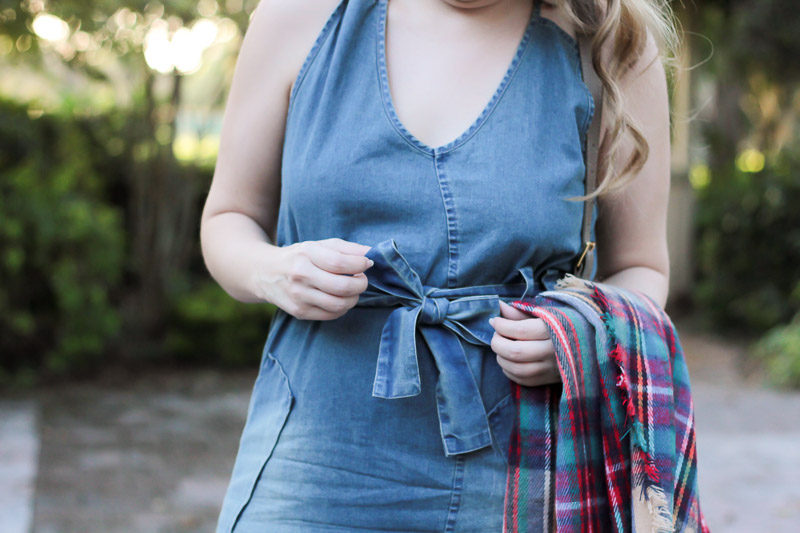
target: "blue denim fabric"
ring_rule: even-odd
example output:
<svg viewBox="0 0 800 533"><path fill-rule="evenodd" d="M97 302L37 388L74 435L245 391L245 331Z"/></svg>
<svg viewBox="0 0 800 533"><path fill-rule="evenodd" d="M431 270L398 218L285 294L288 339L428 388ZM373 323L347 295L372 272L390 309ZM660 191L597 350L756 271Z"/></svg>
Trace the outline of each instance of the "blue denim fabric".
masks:
<svg viewBox="0 0 800 533"><path fill-rule="evenodd" d="M352 310L334 321L302 321L278 310L267 337L232 475L219 518L217 532L414 531L488 532L502 529L508 437L514 414L508 382L488 344L492 330L485 320L498 313L498 301L551 288L560 275L570 270L580 251L581 203L565 200L583 193L585 134L595 106L581 76L577 42L535 9L507 73L479 116L461 135L444 145L431 147L415 138L398 119L388 88L385 54L387 0L342 0L324 25L304 63L291 93L284 140L277 245L336 237L372 246L369 255L386 259L367 271L371 286Z"/></svg>
<svg viewBox="0 0 800 533"><path fill-rule="evenodd" d="M438 372L436 400L444 453L448 455L462 454L492 445L492 435L476 376L480 376L480 368L472 368L473 359L467 357L462 342L489 346L494 332L488 319L499 315L499 297L523 298L536 296L531 266L519 268L520 282L515 284L443 288L424 286L418 275L398 250L392 239L374 245L366 255L375 262L368 272L369 288L360 295L358 306L395 306L382 331L372 395L377 398L396 399L414 396L421 392L416 336L418 331L430 350ZM502 442L502 450L509 444Z"/></svg>

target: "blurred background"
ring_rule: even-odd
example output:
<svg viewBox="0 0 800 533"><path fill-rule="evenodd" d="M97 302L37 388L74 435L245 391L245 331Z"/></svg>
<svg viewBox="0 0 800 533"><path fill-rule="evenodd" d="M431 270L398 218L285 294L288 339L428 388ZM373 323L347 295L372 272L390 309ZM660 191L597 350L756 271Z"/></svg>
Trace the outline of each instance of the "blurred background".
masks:
<svg viewBox="0 0 800 533"><path fill-rule="evenodd" d="M271 306L236 303L212 281L203 265L198 242L199 213L213 172L222 112L238 49L256 0L22 0L0 0L0 530L5 532L118 531L212 531L231 468L272 311ZM701 500L713 531L797 531L800 526L800 230L800 9L793 0L672 1L685 43L671 77L673 118L673 173L669 231L672 265L669 311L677 325L692 371L697 415Z"/></svg>

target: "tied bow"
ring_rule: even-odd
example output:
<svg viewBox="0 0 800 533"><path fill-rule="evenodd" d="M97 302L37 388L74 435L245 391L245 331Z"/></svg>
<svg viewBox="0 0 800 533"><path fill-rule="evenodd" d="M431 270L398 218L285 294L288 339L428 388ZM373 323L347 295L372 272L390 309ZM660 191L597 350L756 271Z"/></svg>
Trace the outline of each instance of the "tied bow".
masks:
<svg viewBox="0 0 800 533"><path fill-rule="evenodd" d="M518 269L524 282L513 284L484 285L444 289L422 285L419 277L398 250L394 240L386 240L370 249L365 255L375 263L366 273L370 286L360 295L358 305L369 307L400 305L389 315L382 331L372 395L379 398L394 399L418 395L421 391L415 333L420 332L432 354L439 373L436 389L437 408L445 454L451 455L469 452L491 445L489 424L477 380L471 369L462 341L477 345L489 346L494 330L487 320L498 315L500 296L519 298L533 296L534 286L532 268L528 266Z"/></svg>

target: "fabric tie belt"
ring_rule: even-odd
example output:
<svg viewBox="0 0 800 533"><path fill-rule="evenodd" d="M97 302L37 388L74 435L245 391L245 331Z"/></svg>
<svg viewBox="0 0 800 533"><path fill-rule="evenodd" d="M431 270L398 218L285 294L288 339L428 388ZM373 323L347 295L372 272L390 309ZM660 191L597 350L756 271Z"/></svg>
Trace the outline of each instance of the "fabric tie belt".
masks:
<svg viewBox="0 0 800 533"><path fill-rule="evenodd" d="M370 286L359 296L358 306L371 307L400 306L389 315L382 331L372 395L379 398L394 399L415 396L421 392L415 333L420 332L432 353L439 375L436 390L437 408L445 454L452 455L470 452L491 445L490 427L477 380L470 367L462 341L477 345L489 346L494 330L487 319L499 315L499 297L525 298L536 294L532 267L528 266L518 269L523 281L515 284L484 285L454 288L439 288L422 285L418 275L398 250L394 240L386 240L370 249L365 255L375 262L366 272Z"/></svg>

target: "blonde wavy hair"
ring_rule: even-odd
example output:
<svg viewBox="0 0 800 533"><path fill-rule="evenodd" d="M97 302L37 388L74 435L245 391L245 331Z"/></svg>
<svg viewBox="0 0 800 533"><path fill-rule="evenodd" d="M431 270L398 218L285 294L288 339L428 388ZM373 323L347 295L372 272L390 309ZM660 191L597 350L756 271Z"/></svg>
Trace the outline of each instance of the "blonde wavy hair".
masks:
<svg viewBox="0 0 800 533"><path fill-rule="evenodd" d="M648 158L650 147L639 126L626 110L618 82L641 59L649 35L653 37L660 53L654 59L661 60L667 72L673 72L680 43L678 29L668 0L548 0L548 2L562 8L579 33L585 33L592 36L592 61L604 88L603 105L603 121L606 126L598 150L597 177L598 186L584 199L619 190L633 180ZM618 156L622 142L627 136L633 140L633 150L621 170L617 170L614 163ZM610 54L601 61L601 49L605 48L608 41Z"/></svg>

